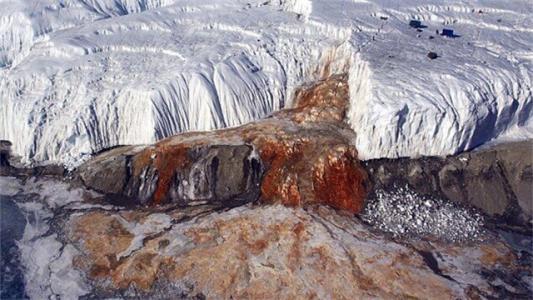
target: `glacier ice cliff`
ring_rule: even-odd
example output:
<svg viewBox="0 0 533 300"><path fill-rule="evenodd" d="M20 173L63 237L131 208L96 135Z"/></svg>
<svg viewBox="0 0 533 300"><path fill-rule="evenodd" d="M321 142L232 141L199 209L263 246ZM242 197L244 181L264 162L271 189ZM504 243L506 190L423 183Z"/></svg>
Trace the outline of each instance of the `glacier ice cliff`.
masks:
<svg viewBox="0 0 533 300"><path fill-rule="evenodd" d="M336 73L347 72L350 77L351 106L347 118L357 135L354 142L362 158L453 154L498 139L525 139L533 137L532 107L533 9L525 0L506 3L479 1L460 3L445 1L403 1L401 6L394 1L304 0L256 1L226 0L217 1L153 0L44 0L34 1L0 0L3 9L0 13L0 139L13 141L13 150L26 163L60 162L74 167L90 154L105 148L126 144L147 144L179 132L236 126L265 116L289 104L297 85ZM437 35L444 28L453 28L458 36L454 38ZM407 25L411 19L420 20L425 28L417 30ZM440 56L432 61L425 56L430 50Z"/></svg>

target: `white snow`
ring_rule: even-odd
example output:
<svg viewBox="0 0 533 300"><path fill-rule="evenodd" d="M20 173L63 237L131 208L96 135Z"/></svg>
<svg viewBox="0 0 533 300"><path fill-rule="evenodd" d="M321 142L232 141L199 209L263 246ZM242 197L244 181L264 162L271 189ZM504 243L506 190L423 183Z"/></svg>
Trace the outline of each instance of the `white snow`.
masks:
<svg viewBox="0 0 533 300"><path fill-rule="evenodd" d="M59 255L62 244L56 240L56 234L43 237L38 237L33 241L24 238L18 245L21 253L21 259L25 269L25 274L26 292L32 299L47 299L51 293L50 288L50 275L49 264Z"/></svg>
<svg viewBox="0 0 533 300"><path fill-rule="evenodd" d="M65 299L77 299L78 297L87 293L80 272L74 269L72 265L72 260L77 250L70 246L63 247L62 243L58 241L57 234L48 234L50 218L53 217L53 213L45 206L37 202L17 203L26 216L27 223L22 239L17 242L21 257L21 262L24 267L25 292L33 299L54 299L50 297L60 296Z"/></svg>
<svg viewBox="0 0 533 300"><path fill-rule="evenodd" d="M89 292L80 272L73 267L72 263L73 257L79 253L73 246L69 245L63 246L57 239L56 234L36 238L32 240L26 238L19 242L19 248L21 252L21 257L25 270L25 275L26 293L33 299L77 299L81 296Z"/></svg>
<svg viewBox="0 0 533 300"><path fill-rule="evenodd" d="M50 263L50 288L59 299L77 298L90 292L89 288L85 283L81 273L73 267L73 258L81 253L73 246L69 244L66 244L63 249L60 256L55 260Z"/></svg>
<svg viewBox="0 0 533 300"><path fill-rule="evenodd" d="M178 132L235 126L264 116L290 103L291 96L298 85L333 73L350 72L351 105L348 120L357 134L356 145L362 158L451 154L472 148L502 136L524 139L533 138L532 64L533 56L533 7L526 1L415 1L285 0L258 1L230 0L84 0L0 0L0 128L0 139L12 140L14 153L21 155L24 163L60 162L74 167L91 153L113 145L150 143ZM451 27L461 37L447 38L436 35L434 30ZM419 19L426 27L421 33L408 26L410 19ZM431 50L440 57L432 61L425 56Z"/></svg>
<svg viewBox="0 0 533 300"><path fill-rule="evenodd" d="M53 210L71 204L71 209L77 205L83 208L83 204L84 196L87 198L95 198L99 195L97 192L85 190L79 187L73 187L70 183L50 178L43 178L31 177L22 184L20 180L13 177L0 177L0 189L6 188L7 193L11 192L11 196L19 192L26 194L38 194L41 201L47 204L48 208ZM4 194L4 192L0 190L0 194Z"/></svg>

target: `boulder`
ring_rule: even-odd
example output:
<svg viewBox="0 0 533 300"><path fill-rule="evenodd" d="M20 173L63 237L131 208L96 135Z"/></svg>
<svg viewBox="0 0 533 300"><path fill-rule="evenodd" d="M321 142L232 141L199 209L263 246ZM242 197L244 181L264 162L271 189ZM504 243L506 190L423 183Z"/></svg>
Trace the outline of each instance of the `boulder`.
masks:
<svg viewBox="0 0 533 300"><path fill-rule="evenodd" d="M427 56L428 58L433 60L434 59L438 58L439 57L437 53L433 52L428 52Z"/></svg>
<svg viewBox="0 0 533 300"><path fill-rule="evenodd" d="M132 146L120 147L108 151L104 151L89 163L83 164L77 169L77 173L86 186L98 191L113 194L119 194L125 191L126 185L130 179L130 168L131 158L143 148Z"/></svg>

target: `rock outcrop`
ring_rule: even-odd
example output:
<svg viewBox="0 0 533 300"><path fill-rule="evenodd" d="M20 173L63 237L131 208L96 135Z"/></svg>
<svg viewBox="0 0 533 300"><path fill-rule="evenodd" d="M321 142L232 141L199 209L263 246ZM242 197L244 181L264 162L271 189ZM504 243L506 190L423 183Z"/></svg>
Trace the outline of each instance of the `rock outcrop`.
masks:
<svg viewBox="0 0 533 300"><path fill-rule="evenodd" d="M372 232L358 220L340 215L328 208L292 209L276 205L253 208L242 207L219 213L213 213L180 223L185 212L177 210L165 213L130 211L116 213L99 211L73 216L68 223L68 241L82 251L73 260L75 267L89 276L98 297L109 297L136 286L136 294L154 298L165 295L204 296L209 299L220 298L231 299L303 299L316 298L320 299L387 298L422 298L442 299L488 297L505 295L494 282L501 277L520 268L511 249L502 242L492 239L485 242L460 245L437 242L395 242ZM516 289L518 295L526 290ZM197 214L201 209L188 213Z"/></svg>
<svg viewBox="0 0 533 300"><path fill-rule="evenodd" d="M431 195L445 198L460 204L472 206L482 211L489 216L499 219L507 224L524 225L530 226L533 215L533 141L503 144L480 150L444 158L434 157L425 157L417 159L381 159L364 162L372 182L377 189L392 190L400 186L409 185L411 189L422 195Z"/></svg>
<svg viewBox="0 0 533 300"><path fill-rule="evenodd" d="M175 205L139 205L131 206L114 203L113 198L78 186L76 182L41 176L21 179L14 177L0 177L0 203L14 206L1 213L8 213L11 226L5 228L17 230L15 235L2 235L2 245L17 245L8 256L12 258L4 269L10 271L1 277L2 297L9 298L27 296L33 299L99 299L103 298L182 299L265 299L309 299L397 298L434 299L526 298L531 297L531 236L518 234L506 229L483 228L481 223L460 221L471 216L459 206L450 209L429 202L415 194L397 194L406 200L391 208L389 200L374 205L403 211L407 207L408 213L395 214L395 222L387 225L411 224L419 229L396 235L376 224L362 222L359 217L327 207L331 202L303 203L305 207L290 208L280 204L250 203L232 209L215 200L182 207ZM202 158L220 157L242 170L251 150L245 146L221 147L210 146L189 152L202 151ZM118 191L129 182L128 165L144 148L125 147L114 151L133 154L125 162L115 161L118 166L125 166L125 180L111 176L100 179L110 188L116 187ZM256 175L245 175L243 171L226 183L239 178L241 184L252 182ZM218 182L202 185L209 188L208 192L219 195ZM418 224L418 219L439 229L427 230ZM412 202L422 205L425 209L408 209ZM228 189L221 193L238 194L242 189ZM107 167L114 171L112 156L108 156ZM265 174L272 162L262 159ZM198 168L210 165L195 159ZM337 177L324 172L327 181ZM211 170L205 178L212 178L216 172Z"/></svg>
<svg viewBox="0 0 533 300"><path fill-rule="evenodd" d="M344 122L349 99L347 79L346 75L337 75L311 86L303 88L297 92L292 108L277 112L268 118L239 127L211 132L196 132L180 134L146 147L130 146L116 148L101 154L81 166L76 172L87 186L101 192L122 195L130 198L133 202L143 204L163 204L172 203L184 206L221 203L228 206L259 200L265 203L282 203L289 206L298 206L315 203L323 203L335 208L357 213L361 211L368 188L367 175L357 159L357 151L351 143L354 139L354 134Z"/></svg>
<svg viewBox="0 0 533 300"><path fill-rule="evenodd" d="M8 161L10 154L11 142L3 140L0 140L0 167L8 167L10 166L9 159Z"/></svg>

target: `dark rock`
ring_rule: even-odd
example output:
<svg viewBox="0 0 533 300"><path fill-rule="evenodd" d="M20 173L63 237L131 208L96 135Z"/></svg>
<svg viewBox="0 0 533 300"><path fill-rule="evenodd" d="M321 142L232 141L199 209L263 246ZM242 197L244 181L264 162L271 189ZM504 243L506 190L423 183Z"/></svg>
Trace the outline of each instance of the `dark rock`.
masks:
<svg viewBox="0 0 533 300"><path fill-rule="evenodd" d="M427 28L427 26L422 24L422 22L418 20L410 20L409 25L409 26L416 29Z"/></svg>
<svg viewBox="0 0 533 300"><path fill-rule="evenodd" d="M0 140L0 167L9 167L10 165L9 161L10 151L12 144L10 141L4 140Z"/></svg>
<svg viewBox="0 0 533 300"><path fill-rule="evenodd" d="M411 161L407 167L407 171L409 176L407 178L410 185L414 187L418 190L422 190L425 193L430 193L435 190L436 184L431 175L426 172L428 171L423 169L421 163L415 161Z"/></svg>
<svg viewBox="0 0 533 300"><path fill-rule="evenodd" d="M254 157L252 147L248 145L214 145L207 147L200 147L189 150L189 158L192 162L189 168L176 170L176 177L169 191L171 201L188 205L197 202L206 202L210 203L219 202L228 202L243 203L255 201L259 195L259 186L263 168L259 158Z"/></svg>
<svg viewBox="0 0 533 300"><path fill-rule="evenodd" d="M491 217L498 218L505 222L526 225L532 220L533 212L533 142L528 141L495 146L488 149L480 150L444 158L436 157L427 157L416 159L379 159L365 162L370 178L376 188L389 190L399 186L409 185L413 190L420 194L440 197L479 209Z"/></svg>
<svg viewBox="0 0 533 300"><path fill-rule="evenodd" d="M51 165L39 166L28 170L31 170L31 176L56 176L61 177L66 175L67 171L62 165L50 164Z"/></svg>
<svg viewBox="0 0 533 300"><path fill-rule="evenodd" d="M457 165L453 163L448 163L440 170L438 174L439 182L439 186L441 190L448 199L452 199L459 202L463 199L466 199L466 193L464 189L464 176L462 170L464 166Z"/></svg>
<svg viewBox="0 0 533 300"><path fill-rule="evenodd" d="M101 154L78 168L77 172L85 185L100 192L112 194L121 194L128 197L141 204L146 204L155 199L161 194L162 199L157 199L157 203L165 203L170 202L185 206L209 203L242 203L254 201L258 198L260 190L260 182L263 170L262 164L259 158L254 155L252 147L248 145L207 145L188 148L181 153L172 153L173 160L165 160L165 166L158 166L158 155L164 154L154 152L146 158L134 147L125 147L117 148ZM171 163L178 160L183 163L175 165ZM166 190L162 191L160 186L166 186ZM163 184L159 181L168 181Z"/></svg>
<svg viewBox="0 0 533 300"><path fill-rule="evenodd" d="M433 52L429 52L427 55L428 58L432 59L432 60L437 58L439 57L437 53Z"/></svg>
<svg viewBox="0 0 533 300"><path fill-rule="evenodd" d="M508 195L506 188L507 183L500 167L497 162L495 152L481 152L470 156L464 170L464 180L466 193L467 197L466 201L479 208L491 216L498 215L503 215L513 199L514 195Z"/></svg>
<svg viewBox="0 0 533 300"><path fill-rule="evenodd" d="M130 158L135 154L136 154L134 146L116 148L103 153L90 161L92 162L83 164L77 169L77 173L83 181L85 185L97 191L113 194L119 194L123 192L129 179L129 168L128 163Z"/></svg>
<svg viewBox="0 0 533 300"><path fill-rule="evenodd" d="M238 197L242 195L246 197L245 195L247 191L259 191L258 187L260 183L263 168L259 157L253 157L252 149L249 145L245 147L235 147L231 148L225 147L222 148L218 147L215 148L216 156L213 158L212 169L214 177L214 188L216 199L226 200ZM258 193L252 197L257 197Z"/></svg>
<svg viewBox="0 0 533 300"><path fill-rule="evenodd" d="M533 196L533 146L529 143L519 143L514 147L497 147L495 150L497 154L497 159L505 177L507 180L510 187L516 198L521 209L529 216L533 215L533 206L531 200Z"/></svg>
<svg viewBox="0 0 533 300"><path fill-rule="evenodd" d="M139 176L131 177L127 177L127 186L125 189L125 195L135 198L142 204L147 204L152 198L156 190L157 185L159 178L159 174L156 168L152 165L148 165L142 169ZM130 166L128 163L127 174L131 174Z"/></svg>

